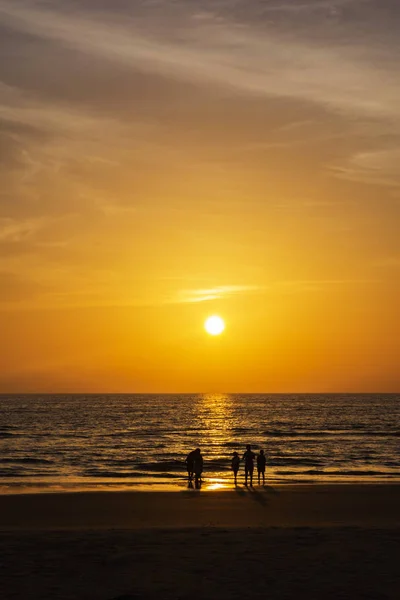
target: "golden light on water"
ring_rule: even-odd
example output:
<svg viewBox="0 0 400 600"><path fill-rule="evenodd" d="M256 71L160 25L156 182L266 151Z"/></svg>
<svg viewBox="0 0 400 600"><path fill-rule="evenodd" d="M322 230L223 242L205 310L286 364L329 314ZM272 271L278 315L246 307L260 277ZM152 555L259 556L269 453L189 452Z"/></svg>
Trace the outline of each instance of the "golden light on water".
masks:
<svg viewBox="0 0 400 600"><path fill-rule="evenodd" d="M223 332L225 328L225 324L223 320L220 316L214 315L212 316L211 316L206 320L204 325L205 329L209 334L214 336L219 335Z"/></svg>
<svg viewBox="0 0 400 600"><path fill-rule="evenodd" d="M209 484L206 485L206 489L210 491L218 491L226 489L230 489L232 487L228 484L230 483L224 482L211 480Z"/></svg>

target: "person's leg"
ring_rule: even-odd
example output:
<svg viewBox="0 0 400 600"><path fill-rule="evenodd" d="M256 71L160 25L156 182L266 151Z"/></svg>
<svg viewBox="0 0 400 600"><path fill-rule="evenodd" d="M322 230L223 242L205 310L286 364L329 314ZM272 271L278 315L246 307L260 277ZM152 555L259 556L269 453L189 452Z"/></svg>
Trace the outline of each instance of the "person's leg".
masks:
<svg viewBox="0 0 400 600"><path fill-rule="evenodd" d="M245 470L245 485L247 485L248 473L248 468L246 465Z"/></svg>
<svg viewBox="0 0 400 600"><path fill-rule="evenodd" d="M253 484L253 469L250 469L250 485L252 488Z"/></svg>

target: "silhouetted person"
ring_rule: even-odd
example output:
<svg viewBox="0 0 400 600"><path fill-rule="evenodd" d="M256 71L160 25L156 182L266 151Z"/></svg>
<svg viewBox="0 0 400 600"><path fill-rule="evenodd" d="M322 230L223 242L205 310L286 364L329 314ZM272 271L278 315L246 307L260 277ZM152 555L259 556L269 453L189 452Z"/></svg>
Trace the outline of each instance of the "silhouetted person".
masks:
<svg viewBox="0 0 400 600"><path fill-rule="evenodd" d="M263 484L264 486L265 484L265 474L266 458L264 454L264 452L261 448L259 455L257 455L257 461L258 481L259 485L260 483L260 478L262 474Z"/></svg>
<svg viewBox="0 0 400 600"><path fill-rule="evenodd" d="M194 452L194 460L193 469L195 480L195 487L200 489L201 485L201 478L203 470L203 458L201 454L201 451L198 447Z"/></svg>
<svg viewBox="0 0 400 600"><path fill-rule="evenodd" d="M195 458L196 450L192 450L187 456L185 460L185 461L187 468L188 476L189 480L191 480L193 476L194 470L194 462Z"/></svg>
<svg viewBox="0 0 400 600"><path fill-rule="evenodd" d="M239 470L240 460L239 456L237 452L234 452L233 455L231 466L234 476L234 484L237 485L237 474Z"/></svg>
<svg viewBox="0 0 400 600"><path fill-rule="evenodd" d="M247 485L247 482L249 476L250 478L250 486L252 486L253 475L254 467L254 460L257 456L251 451L251 447L252 446L248 445L246 447L246 451L243 455L243 459L245 462L245 485Z"/></svg>

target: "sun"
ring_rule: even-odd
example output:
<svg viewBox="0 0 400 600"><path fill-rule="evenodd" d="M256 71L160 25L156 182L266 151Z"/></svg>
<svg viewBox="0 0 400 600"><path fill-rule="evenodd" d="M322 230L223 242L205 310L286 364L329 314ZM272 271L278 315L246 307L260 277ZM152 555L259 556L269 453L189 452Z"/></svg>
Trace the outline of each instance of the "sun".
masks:
<svg viewBox="0 0 400 600"><path fill-rule="evenodd" d="M219 335L223 332L225 328L225 324L222 318L216 315L214 315L207 318L204 324L205 329L209 334L214 336Z"/></svg>

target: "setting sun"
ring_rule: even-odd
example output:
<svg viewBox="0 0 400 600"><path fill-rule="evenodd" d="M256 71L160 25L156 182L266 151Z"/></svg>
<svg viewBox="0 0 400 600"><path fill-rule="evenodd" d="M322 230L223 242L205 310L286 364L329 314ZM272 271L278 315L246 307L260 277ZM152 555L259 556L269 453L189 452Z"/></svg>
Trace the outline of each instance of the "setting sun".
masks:
<svg viewBox="0 0 400 600"><path fill-rule="evenodd" d="M210 316L205 322L204 326L206 331L211 335L217 335L221 334L224 330L225 328L225 324L222 318L218 316Z"/></svg>

